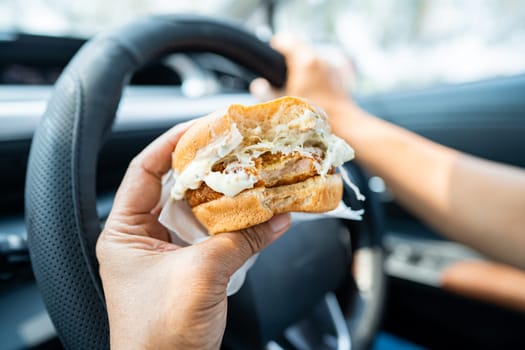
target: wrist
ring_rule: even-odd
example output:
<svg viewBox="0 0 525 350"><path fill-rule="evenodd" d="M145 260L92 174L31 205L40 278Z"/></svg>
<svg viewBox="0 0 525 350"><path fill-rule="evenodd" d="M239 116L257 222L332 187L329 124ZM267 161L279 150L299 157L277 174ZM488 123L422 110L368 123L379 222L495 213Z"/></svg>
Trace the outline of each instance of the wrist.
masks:
<svg viewBox="0 0 525 350"><path fill-rule="evenodd" d="M166 346L169 342L166 338L168 331L160 329L154 327L150 328L143 324L142 325L138 322L132 322L129 320L125 322L116 322L110 319L110 348L113 350L127 349L125 350L142 349L168 349L173 347Z"/></svg>
<svg viewBox="0 0 525 350"><path fill-rule="evenodd" d="M206 331L197 337L195 331L187 327L183 330L178 331L174 331L173 327L169 325L169 322L163 322L152 327L134 327L133 329L125 327L113 327L110 323L110 349L115 350L125 349L130 350L136 349L145 350L143 349L168 350L174 349L181 350L191 350L195 349L210 350L215 350L220 349L224 328L219 332L221 336L210 336L211 333L217 333L216 329L212 331Z"/></svg>

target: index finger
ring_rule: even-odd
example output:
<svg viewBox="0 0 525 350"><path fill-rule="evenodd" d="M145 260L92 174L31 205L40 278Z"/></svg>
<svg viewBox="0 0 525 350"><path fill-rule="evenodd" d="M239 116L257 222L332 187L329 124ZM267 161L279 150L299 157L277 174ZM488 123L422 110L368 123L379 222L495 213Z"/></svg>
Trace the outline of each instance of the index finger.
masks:
<svg viewBox="0 0 525 350"><path fill-rule="evenodd" d="M149 214L157 204L160 198L162 187L162 177L171 167L171 155L182 134L195 122L191 121L177 125L158 137L133 159L128 168L115 198L114 208L129 215L136 214Z"/></svg>

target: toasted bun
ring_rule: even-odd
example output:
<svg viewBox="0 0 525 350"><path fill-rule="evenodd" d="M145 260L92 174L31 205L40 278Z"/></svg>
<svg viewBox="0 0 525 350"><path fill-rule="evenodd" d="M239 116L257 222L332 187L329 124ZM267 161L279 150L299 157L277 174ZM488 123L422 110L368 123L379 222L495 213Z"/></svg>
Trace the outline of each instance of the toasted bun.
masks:
<svg viewBox="0 0 525 350"><path fill-rule="evenodd" d="M316 176L295 184L269 188L259 187L244 191L233 198L225 196L197 206L192 209L196 217L208 230L209 234L240 230L266 221L276 214L290 212L325 212L336 208L342 197L343 185L339 174L322 177Z"/></svg>
<svg viewBox="0 0 525 350"><path fill-rule="evenodd" d="M194 159L198 151L212 142L217 138L229 132L232 124L235 123L243 137L249 137L252 129L258 126L262 129L262 136L271 130L275 124L284 124L296 118L306 110L314 111L313 109L305 100L295 97L286 96L278 99L263 103L247 106L239 105L235 104L230 106L227 111L215 112L193 124L184 134L180 139L172 156L172 166L174 170L180 172ZM285 109L287 113L280 113Z"/></svg>

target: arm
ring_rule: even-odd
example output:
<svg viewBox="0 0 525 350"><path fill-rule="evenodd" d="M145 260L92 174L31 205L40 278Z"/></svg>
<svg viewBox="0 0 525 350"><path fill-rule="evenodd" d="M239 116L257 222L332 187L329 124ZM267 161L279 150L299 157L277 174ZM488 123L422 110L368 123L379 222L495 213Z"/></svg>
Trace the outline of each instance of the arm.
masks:
<svg viewBox="0 0 525 350"><path fill-rule="evenodd" d="M258 80L252 85L252 90L256 95L268 97L272 94L288 94L306 97L326 110L334 131L354 147L357 160L371 172L383 178L399 202L414 214L449 238L463 242L497 259L525 269L525 170L492 162L473 157L435 143L420 136L368 114L346 97L336 70L319 58L312 49L288 37L278 37L273 46L284 54L287 60L289 76L286 89L282 91L271 90L265 82Z"/></svg>
<svg viewBox="0 0 525 350"><path fill-rule="evenodd" d="M382 177L399 202L405 207L428 224L450 238L465 243L494 258L520 267L525 268L525 173L522 169L487 161L447 148L394 125L368 115L354 106L346 106L332 116L340 123L344 124L349 113L355 114L351 126L340 128L342 137L354 146L358 160L373 173Z"/></svg>

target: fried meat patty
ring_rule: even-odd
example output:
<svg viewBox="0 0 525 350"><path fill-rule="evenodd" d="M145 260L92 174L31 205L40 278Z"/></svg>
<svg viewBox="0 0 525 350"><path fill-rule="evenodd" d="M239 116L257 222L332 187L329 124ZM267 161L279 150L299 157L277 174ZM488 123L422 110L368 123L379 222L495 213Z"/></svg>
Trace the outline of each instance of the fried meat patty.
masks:
<svg viewBox="0 0 525 350"><path fill-rule="evenodd" d="M265 186L266 187L274 187L292 184L304 181L307 179L318 175L317 171L314 165L315 159L305 157L297 152L287 155L266 153L254 160L255 164L254 168L245 170L261 178L255 185L255 187ZM199 188L194 190L187 190L185 195L189 205L192 207L220 198L223 194L215 191L208 186L203 182ZM215 171L222 171L226 168L225 164L218 164L212 169ZM329 173L334 173L332 169Z"/></svg>

